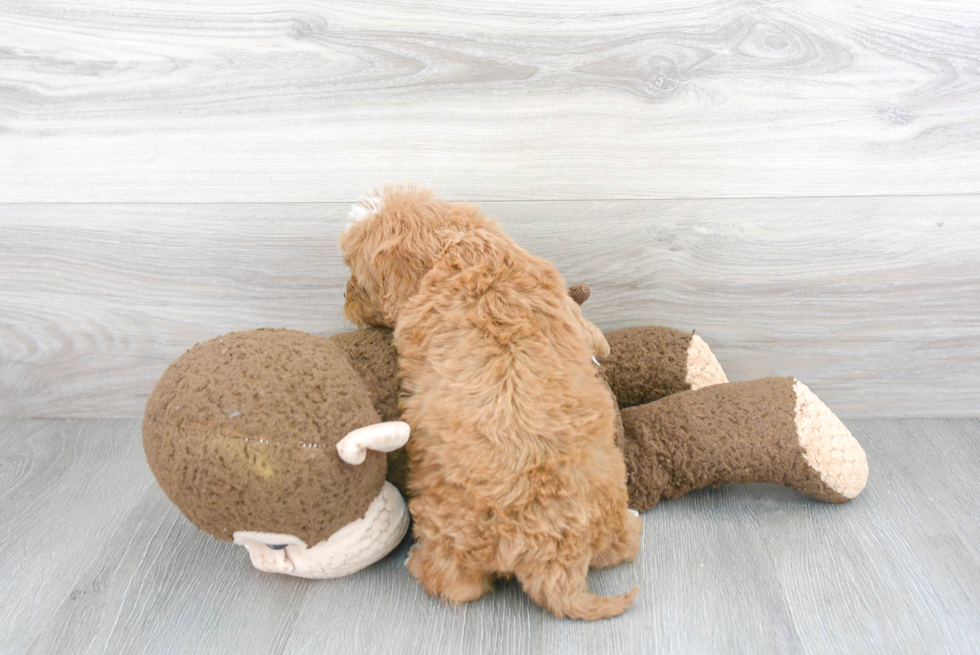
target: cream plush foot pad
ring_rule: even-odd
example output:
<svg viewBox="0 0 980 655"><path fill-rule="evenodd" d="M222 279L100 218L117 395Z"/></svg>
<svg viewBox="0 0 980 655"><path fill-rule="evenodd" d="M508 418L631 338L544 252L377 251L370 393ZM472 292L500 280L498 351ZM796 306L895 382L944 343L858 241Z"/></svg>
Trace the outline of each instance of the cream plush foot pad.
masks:
<svg viewBox="0 0 980 655"><path fill-rule="evenodd" d="M792 386L796 395L795 422L799 443L809 466L820 474L821 480L836 492L848 499L856 497L865 487L869 471L866 455L859 443L835 414L804 384L796 380Z"/></svg>
<svg viewBox="0 0 980 655"><path fill-rule="evenodd" d="M728 380L717 359L711 351L707 343L699 335L693 335L690 342L687 353L687 372L684 382L690 385L690 389L695 390L718 384L727 383Z"/></svg>

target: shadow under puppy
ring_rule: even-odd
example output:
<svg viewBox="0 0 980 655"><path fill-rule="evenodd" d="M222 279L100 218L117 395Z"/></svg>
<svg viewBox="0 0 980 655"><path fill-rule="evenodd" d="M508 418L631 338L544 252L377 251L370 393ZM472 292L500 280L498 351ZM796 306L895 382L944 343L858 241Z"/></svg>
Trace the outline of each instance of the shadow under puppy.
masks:
<svg viewBox="0 0 980 655"><path fill-rule="evenodd" d="M443 202L421 187L396 186L366 197L351 212L352 221L339 241L350 272L344 314L356 324L394 327L403 393L400 411L413 430L408 444L410 504L416 542L406 566L428 592L454 603L473 601L492 588L493 578L515 576L531 598L557 616L592 620L618 615L630 607L639 589L606 598L587 592L586 578L589 567L607 567L636 558L643 521L627 508L626 466L615 444L617 406L598 376L592 357L610 352L601 331L585 320L553 264L521 249L474 205Z"/></svg>

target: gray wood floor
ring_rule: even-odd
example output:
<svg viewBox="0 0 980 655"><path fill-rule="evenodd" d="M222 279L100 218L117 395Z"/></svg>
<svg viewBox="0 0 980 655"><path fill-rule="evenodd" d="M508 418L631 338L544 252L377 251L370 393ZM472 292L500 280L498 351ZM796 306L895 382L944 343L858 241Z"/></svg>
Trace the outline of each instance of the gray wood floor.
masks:
<svg viewBox="0 0 980 655"><path fill-rule="evenodd" d="M822 504L777 486L753 485L705 490L662 504L645 514L644 543L637 563L591 574L590 587L603 594L641 585L639 601L623 617L596 623L555 621L530 602L513 583L500 583L494 593L464 608L447 607L424 594L403 568L408 542L379 564L345 579L313 582L260 573L250 567L244 549L211 539L183 518L161 492L145 464L136 420L0 420L0 619L0 651L7 653L605 653L968 653L980 651L980 488L976 473L980 459L980 420L859 420L849 425L868 452L872 474L866 491L853 502L839 506Z"/></svg>

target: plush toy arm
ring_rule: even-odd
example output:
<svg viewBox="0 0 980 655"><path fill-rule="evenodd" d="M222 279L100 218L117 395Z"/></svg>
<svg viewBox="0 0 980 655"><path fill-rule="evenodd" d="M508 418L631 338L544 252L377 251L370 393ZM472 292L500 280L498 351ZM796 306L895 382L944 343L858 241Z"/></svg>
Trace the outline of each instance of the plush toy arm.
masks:
<svg viewBox="0 0 980 655"><path fill-rule="evenodd" d="M622 415L631 507L645 512L663 497L672 498L697 488L724 483L770 482L781 484L826 502L843 502L857 496L867 483L868 465L864 451L842 422L803 384L792 378L770 378L725 384L679 393L655 402L624 409Z"/></svg>
<svg viewBox="0 0 980 655"><path fill-rule="evenodd" d="M602 360L603 374L622 408L648 403L678 392L728 382L727 377L709 347L699 336L664 327L652 326L621 329L604 335L610 352L603 354L601 348L594 348ZM569 286L567 293L574 303L580 306L591 296L590 287L584 283ZM594 325L582 318L583 322L594 329Z"/></svg>
<svg viewBox="0 0 980 655"><path fill-rule="evenodd" d="M625 328L605 334L611 353L601 360L601 369L621 408L645 404L676 393L727 382L727 377L707 344L697 335L659 326Z"/></svg>
<svg viewBox="0 0 980 655"><path fill-rule="evenodd" d="M394 346L392 329L384 328L364 328L331 336L330 340L346 352L352 366L360 376L371 398L373 406L383 421L394 421L399 419L398 402L399 389L397 351Z"/></svg>

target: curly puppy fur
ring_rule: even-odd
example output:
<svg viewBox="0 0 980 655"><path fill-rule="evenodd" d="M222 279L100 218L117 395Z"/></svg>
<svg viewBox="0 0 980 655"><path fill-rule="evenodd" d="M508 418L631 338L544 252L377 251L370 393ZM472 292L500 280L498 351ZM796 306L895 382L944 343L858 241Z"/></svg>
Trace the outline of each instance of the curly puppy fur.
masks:
<svg viewBox="0 0 980 655"><path fill-rule="evenodd" d="M406 566L428 592L454 603L473 601L491 589L494 578L515 576L531 598L557 616L592 620L618 615L631 606L638 590L606 598L586 591L588 567L606 567L636 558L643 521L627 509L626 467L614 441L616 404L592 364L592 355L609 353L603 334L584 319L553 265L522 250L475 206L442 201L419 187L388 187L383 193L367 196L352 212L353 221L341 238L341 247L350 271L344 312L354 323L394 326L404 393L400 407L413 432L408 444L410 503L416 541Z"/></svg>

